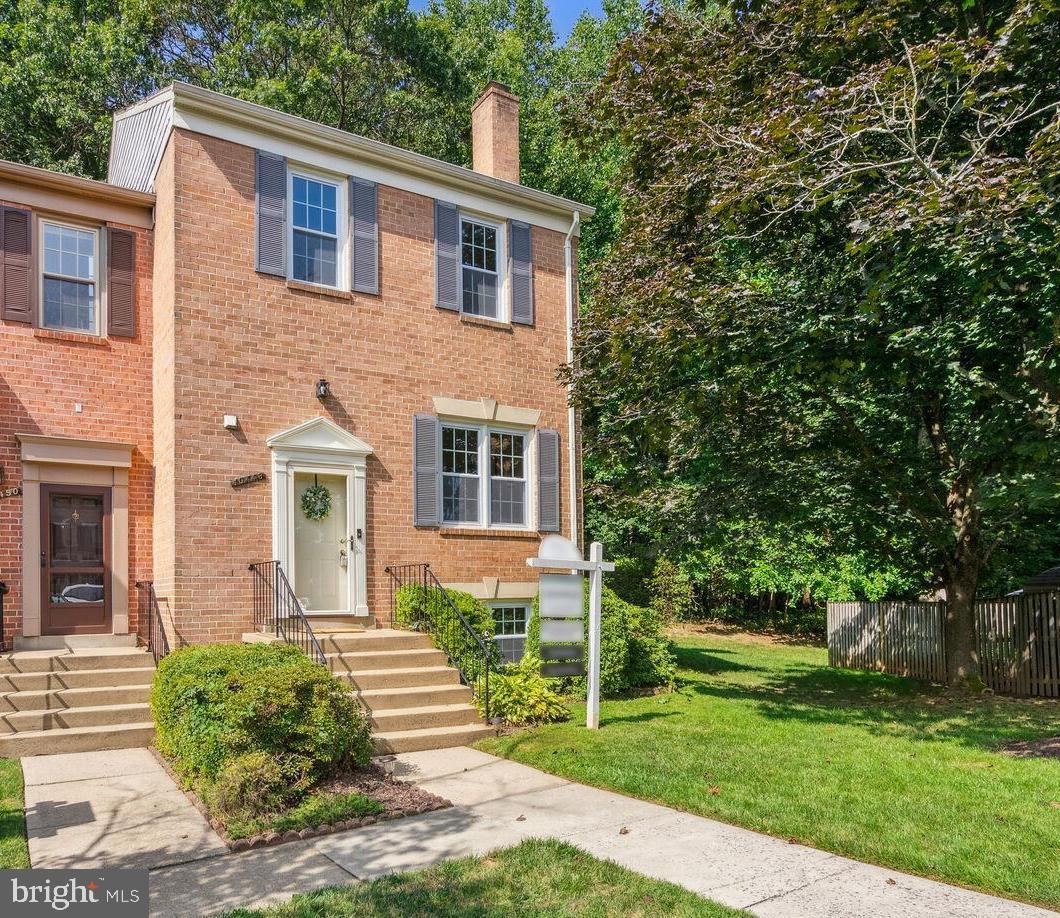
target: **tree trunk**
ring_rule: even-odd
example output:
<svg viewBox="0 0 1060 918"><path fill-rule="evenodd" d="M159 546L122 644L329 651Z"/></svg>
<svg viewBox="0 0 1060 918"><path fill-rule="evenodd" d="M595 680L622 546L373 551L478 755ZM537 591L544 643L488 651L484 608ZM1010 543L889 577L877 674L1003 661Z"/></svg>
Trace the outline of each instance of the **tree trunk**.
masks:
<svg viewBox="0 0 1060 918"><path fill-rule="evenodd" d="M974 686L980 679L980 674L976 643L975 605L979 571L977 564L969 565L956 565L945 574L944 581L946 596L944 628L945 659L948 684L955 686Z"/></svg>

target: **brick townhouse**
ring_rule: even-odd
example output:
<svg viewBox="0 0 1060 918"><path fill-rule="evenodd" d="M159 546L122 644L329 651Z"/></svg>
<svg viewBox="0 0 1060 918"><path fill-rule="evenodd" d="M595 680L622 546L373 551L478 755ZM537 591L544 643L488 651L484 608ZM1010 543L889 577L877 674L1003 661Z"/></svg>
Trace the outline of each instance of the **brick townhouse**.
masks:
<svg viewBox="0 0 1060 918"><path fill-rule="evenodd" d="M239 640L255 626L255 562L277 561L316 630L389 622L392 564L427 561L438 577L491 603L506 635L517 640L537 585L525 561L547 532L579 537L577 425L557 372L570 351L579 225L593 209L519 184L518 99L491 83L472 109L474 169L467 169L189 85L175 84L115 115L107 183L0 162L0 342L0 580L5 581L3 639L17 650L132 643L145 618L141 582L152 582L170 644Z"/></svg>

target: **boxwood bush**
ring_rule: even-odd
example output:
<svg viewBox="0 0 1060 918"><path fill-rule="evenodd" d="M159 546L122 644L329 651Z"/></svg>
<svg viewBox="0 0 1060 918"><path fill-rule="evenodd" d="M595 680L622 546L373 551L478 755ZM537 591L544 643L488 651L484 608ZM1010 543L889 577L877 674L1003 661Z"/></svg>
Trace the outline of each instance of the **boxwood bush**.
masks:
<svg viewBox="0 0 1060 918"><path fill-rule="evenodd" d="M399 627L420 630L435 630L446 638L443 642L436 639L436 644L449 652L468 680L473 683L483 675L482 652L478 644L466 631L451 607L438 590L424 588L417 585L407 585L399 589L396 599L395 620ZM491 609L468 593L455 590L445 591L468 623L482 639L496 666L500 664L500 654L493 641L495 625ZM426 615L431 620L431 629L426 628L422 618Z"/></svg>
<svg viewBox="0 0 1060 918"><path fill-rule="evenodd" d="M651 609L634 605L623 600L605 585L602 593L601 612L601 695L616 695L634 688L655 687L672 687L676 677L676 665L671 641L664 635L657 613ZM525 655L536 657L540 655L540 626L539 603L535 600L527 632ZM582 689L584 680L561 680L564 687ZM585 630L585 647L588 643L588 593L586 589Z"/></svg>
<svg viewBox="0 0 1060 918"><path fill-rule="evenodd" d="M283 789L296 797L342 764L366 764L372 753L368 718L343 683L291 644L204 644L176 650L160 662L152 686L151 703L156 726L156 745L184 779L210 790L226 770L232 778L220 792L227 799L253 800L255 793L267 798Z"/></svg>

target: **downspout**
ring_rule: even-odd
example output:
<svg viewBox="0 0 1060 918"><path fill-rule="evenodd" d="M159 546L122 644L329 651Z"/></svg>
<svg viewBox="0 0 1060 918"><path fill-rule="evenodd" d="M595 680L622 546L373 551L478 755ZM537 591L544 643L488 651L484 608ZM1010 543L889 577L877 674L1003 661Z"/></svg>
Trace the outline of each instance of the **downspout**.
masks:
<svg viewBox="0 0 1060 918"><path fill-rule="evenodd" d="M578 525L578 504L580 495L578 485L576 433L576 413L572 403L573 391L573 381L568 386L568 486L570 513L570 533L571 541L578 545L581 541ZM567 363L573 371L574 359L574 328L576 301L572 246L572 240L580 226L580 211L574 211L570 228L566 235L564 245L564 253L566 288L566 353Z"/></svg>

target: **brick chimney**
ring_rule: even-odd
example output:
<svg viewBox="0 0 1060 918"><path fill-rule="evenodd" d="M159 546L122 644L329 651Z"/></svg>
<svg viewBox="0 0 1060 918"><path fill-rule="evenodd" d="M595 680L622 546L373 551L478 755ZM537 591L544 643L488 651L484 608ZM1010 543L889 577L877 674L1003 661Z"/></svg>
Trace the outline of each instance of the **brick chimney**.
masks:
<svg viewBox="0 0 1060 918"><path fill-rule="evenodd" d="M519 122L519 99L503 84L491 81L472 108L472 149L474 170L501 179L516 183L520 181Z"/></svg>

